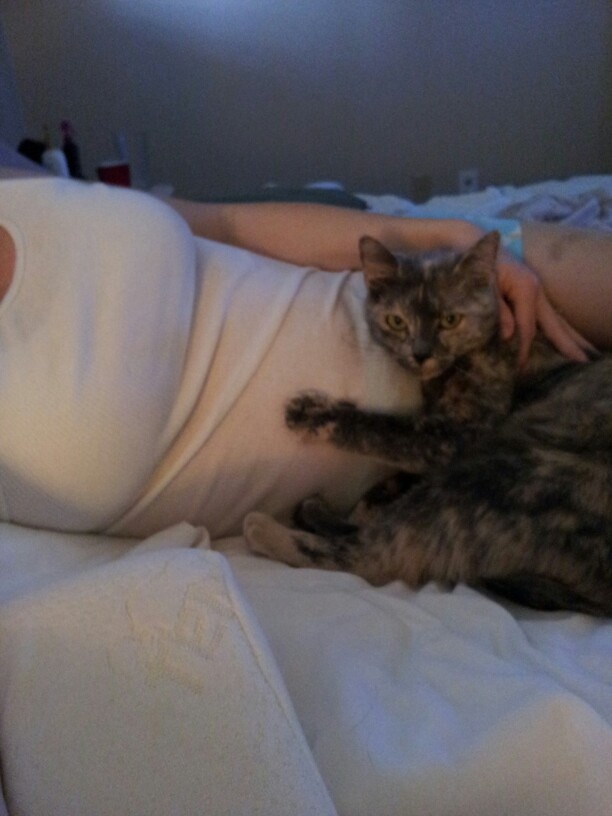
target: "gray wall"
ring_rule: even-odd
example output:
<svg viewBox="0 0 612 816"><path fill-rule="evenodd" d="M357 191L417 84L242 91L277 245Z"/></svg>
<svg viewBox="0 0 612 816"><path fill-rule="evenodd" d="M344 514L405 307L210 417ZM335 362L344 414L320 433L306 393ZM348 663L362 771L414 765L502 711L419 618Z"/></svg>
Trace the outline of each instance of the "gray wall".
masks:
<svg viewBox="0 0 612 816"><path fill-rule="evenodd" d="M8 51L2 20L0 18L0 139L5 140L8 144L16 146L25 133L25 128L21 106L19 100L10 58Z"/></svg>
<svg viewBox="0 0 612 816"><path fill-rule="evenodd" d="M478 167L482 185L612 171L609 120L612 109L610 83L611 16L609 0L0 0L0 9L29 136L40 134L45 122L56 131L60 118L71 118L77 130L86 172L113 153L112 132L126 132L134 153L147 156L150 182L171 182L182 195L205 197L248 191L272 180L288 187L323 178L337 179L353 190L412 194L417 176L431 177L433 191L455 191L458 169Z"/></svg>

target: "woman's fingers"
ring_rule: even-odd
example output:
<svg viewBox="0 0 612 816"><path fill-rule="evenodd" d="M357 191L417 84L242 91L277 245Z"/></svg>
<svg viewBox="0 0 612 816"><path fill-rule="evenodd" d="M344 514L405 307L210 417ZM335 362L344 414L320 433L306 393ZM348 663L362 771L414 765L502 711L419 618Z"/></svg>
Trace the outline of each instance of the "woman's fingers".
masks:
<svg viewBox="0 0 612 816"><path fill-rule="evenodd" d="M502 298L499 299L500 321L500 329L501 335L504 340L508 340L513 336L516 326L513 312L507 302Z"/></svg>
<svg viewBox="0 0 612 816"><path fill-rule="evenodd" d="M585 362L589 357L597 353L596 349L555 310L542 289L540 289L536 306L536 314L537 322L543 332L562 354L570 359L580 362Z"/></svg>
<svg viewBox="0 0 612 816"><path fill-rule="evenodd" d="M498 276L501 300L500 313L502 336L508 340L517 330L519 341L519 365L524 365L536 330L537 319L536 308L539 282L536 276L526 267L503 253L500 259L498 271Z"/></svg>
<svg viewBox="0 0 612 816"><path fill-rule="evenodd" d="M504 253L500 259L499 267L500 309L501 333L505 340L511 337L516 329L519 339L519 349L518 362L520 366L525 364L537 326L557 349L570 360L584 363L595 350L589 342L581 335L554 309L535 274L524 265L514 260Z"/></svg>

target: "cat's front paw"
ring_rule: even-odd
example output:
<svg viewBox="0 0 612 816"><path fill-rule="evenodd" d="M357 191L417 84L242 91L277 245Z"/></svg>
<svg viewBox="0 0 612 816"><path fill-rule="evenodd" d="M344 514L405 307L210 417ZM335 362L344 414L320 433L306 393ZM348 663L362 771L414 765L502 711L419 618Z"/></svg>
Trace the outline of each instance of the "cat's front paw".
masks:
<svg viewBox="0 0 612 816"><path fill-rule="evenodd" d="M287 427L307 438L328 439L337 420L339 410L355 407L351 403L335 401L325 394L317 391L308 391L297 395L287 403L285 411L285 419Z"/></svg>
<svg viewBox="0 0 612 816"><path fill-rule="evenodd" d="M277 524L272 517L262 513L256 512L250 512L245 518L243 522L243 534L248 547L252 552L269 557L274 558L275 556L270 544L274 537L276 530Z"/></svg>
<svg viewBox="0 0 612 816"><path fill-rule="evenodd" d="M305 438L321 438L325 436L325 428L333 419L333 402L326 394L315 391L301 392L287 403L285 411L285 420L287 427L298 433Z"/></svg>
<svg viewBox="0 0 612 816"><path fill-rule="evenodd" d="M308 561L298 551L293 532L266 514L258 512L251 512L245 518L243 524L243 534L247 545L250 551L256 554L297 567L308 565Z"/></svg>

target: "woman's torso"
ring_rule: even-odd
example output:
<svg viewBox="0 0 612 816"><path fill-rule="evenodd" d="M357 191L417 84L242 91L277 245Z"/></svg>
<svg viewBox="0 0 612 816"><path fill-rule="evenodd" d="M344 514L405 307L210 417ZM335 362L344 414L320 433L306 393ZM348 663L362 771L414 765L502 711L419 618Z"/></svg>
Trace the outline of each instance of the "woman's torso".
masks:
<svg viewBox="0 0 612 816"><path fill-rule="evenodd" d="M93 530L106 528L130 506L185 418L174 413L190 334L195 282L193 241L186 226L163 205L147 196L55 179L24 179L0 182L0 223L10 235L15 251L14 274L0 306L0 481L3 518L17 523L68 530Z"/></svg>

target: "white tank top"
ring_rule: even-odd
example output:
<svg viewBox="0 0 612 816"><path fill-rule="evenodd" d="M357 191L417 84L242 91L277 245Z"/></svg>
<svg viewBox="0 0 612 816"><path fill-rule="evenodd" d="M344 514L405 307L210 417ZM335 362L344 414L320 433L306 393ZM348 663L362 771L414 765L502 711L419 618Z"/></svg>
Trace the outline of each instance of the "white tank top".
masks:
<svg viewBox="0 0 612 816"><path fill-rule="evenodd" d="M361 275L333 274L293 266L228 246L193 238L186 224L166 205L142 193L57 179L0 181L0 222L12 235L18 255L14 279L0 307L0 513L3 519L31 526L143 536L182 520L207 526L213 538L238 532L245 513L257 507L287 519L299 499L318 491L339 507L349 507L366 487L387 471L378 464L323 444L307 444L284 426L286 399L307 388L392 410L415 401L415 385L384 352L372 346L362 314L364 289Z"/></svg>
<svg viewBox="0 0 612 816"><path fill-rule="evenodd" d="M143 194L57 179L38 178L0 181L0 224L8 230L16 245L16 265L12 283L0 306L0 514L4 520L30 525L75 530L104 529L129 508L194 406L187 400L178 398L193 315L195 286L195 246L187 226L162 203Z"/></svg>

